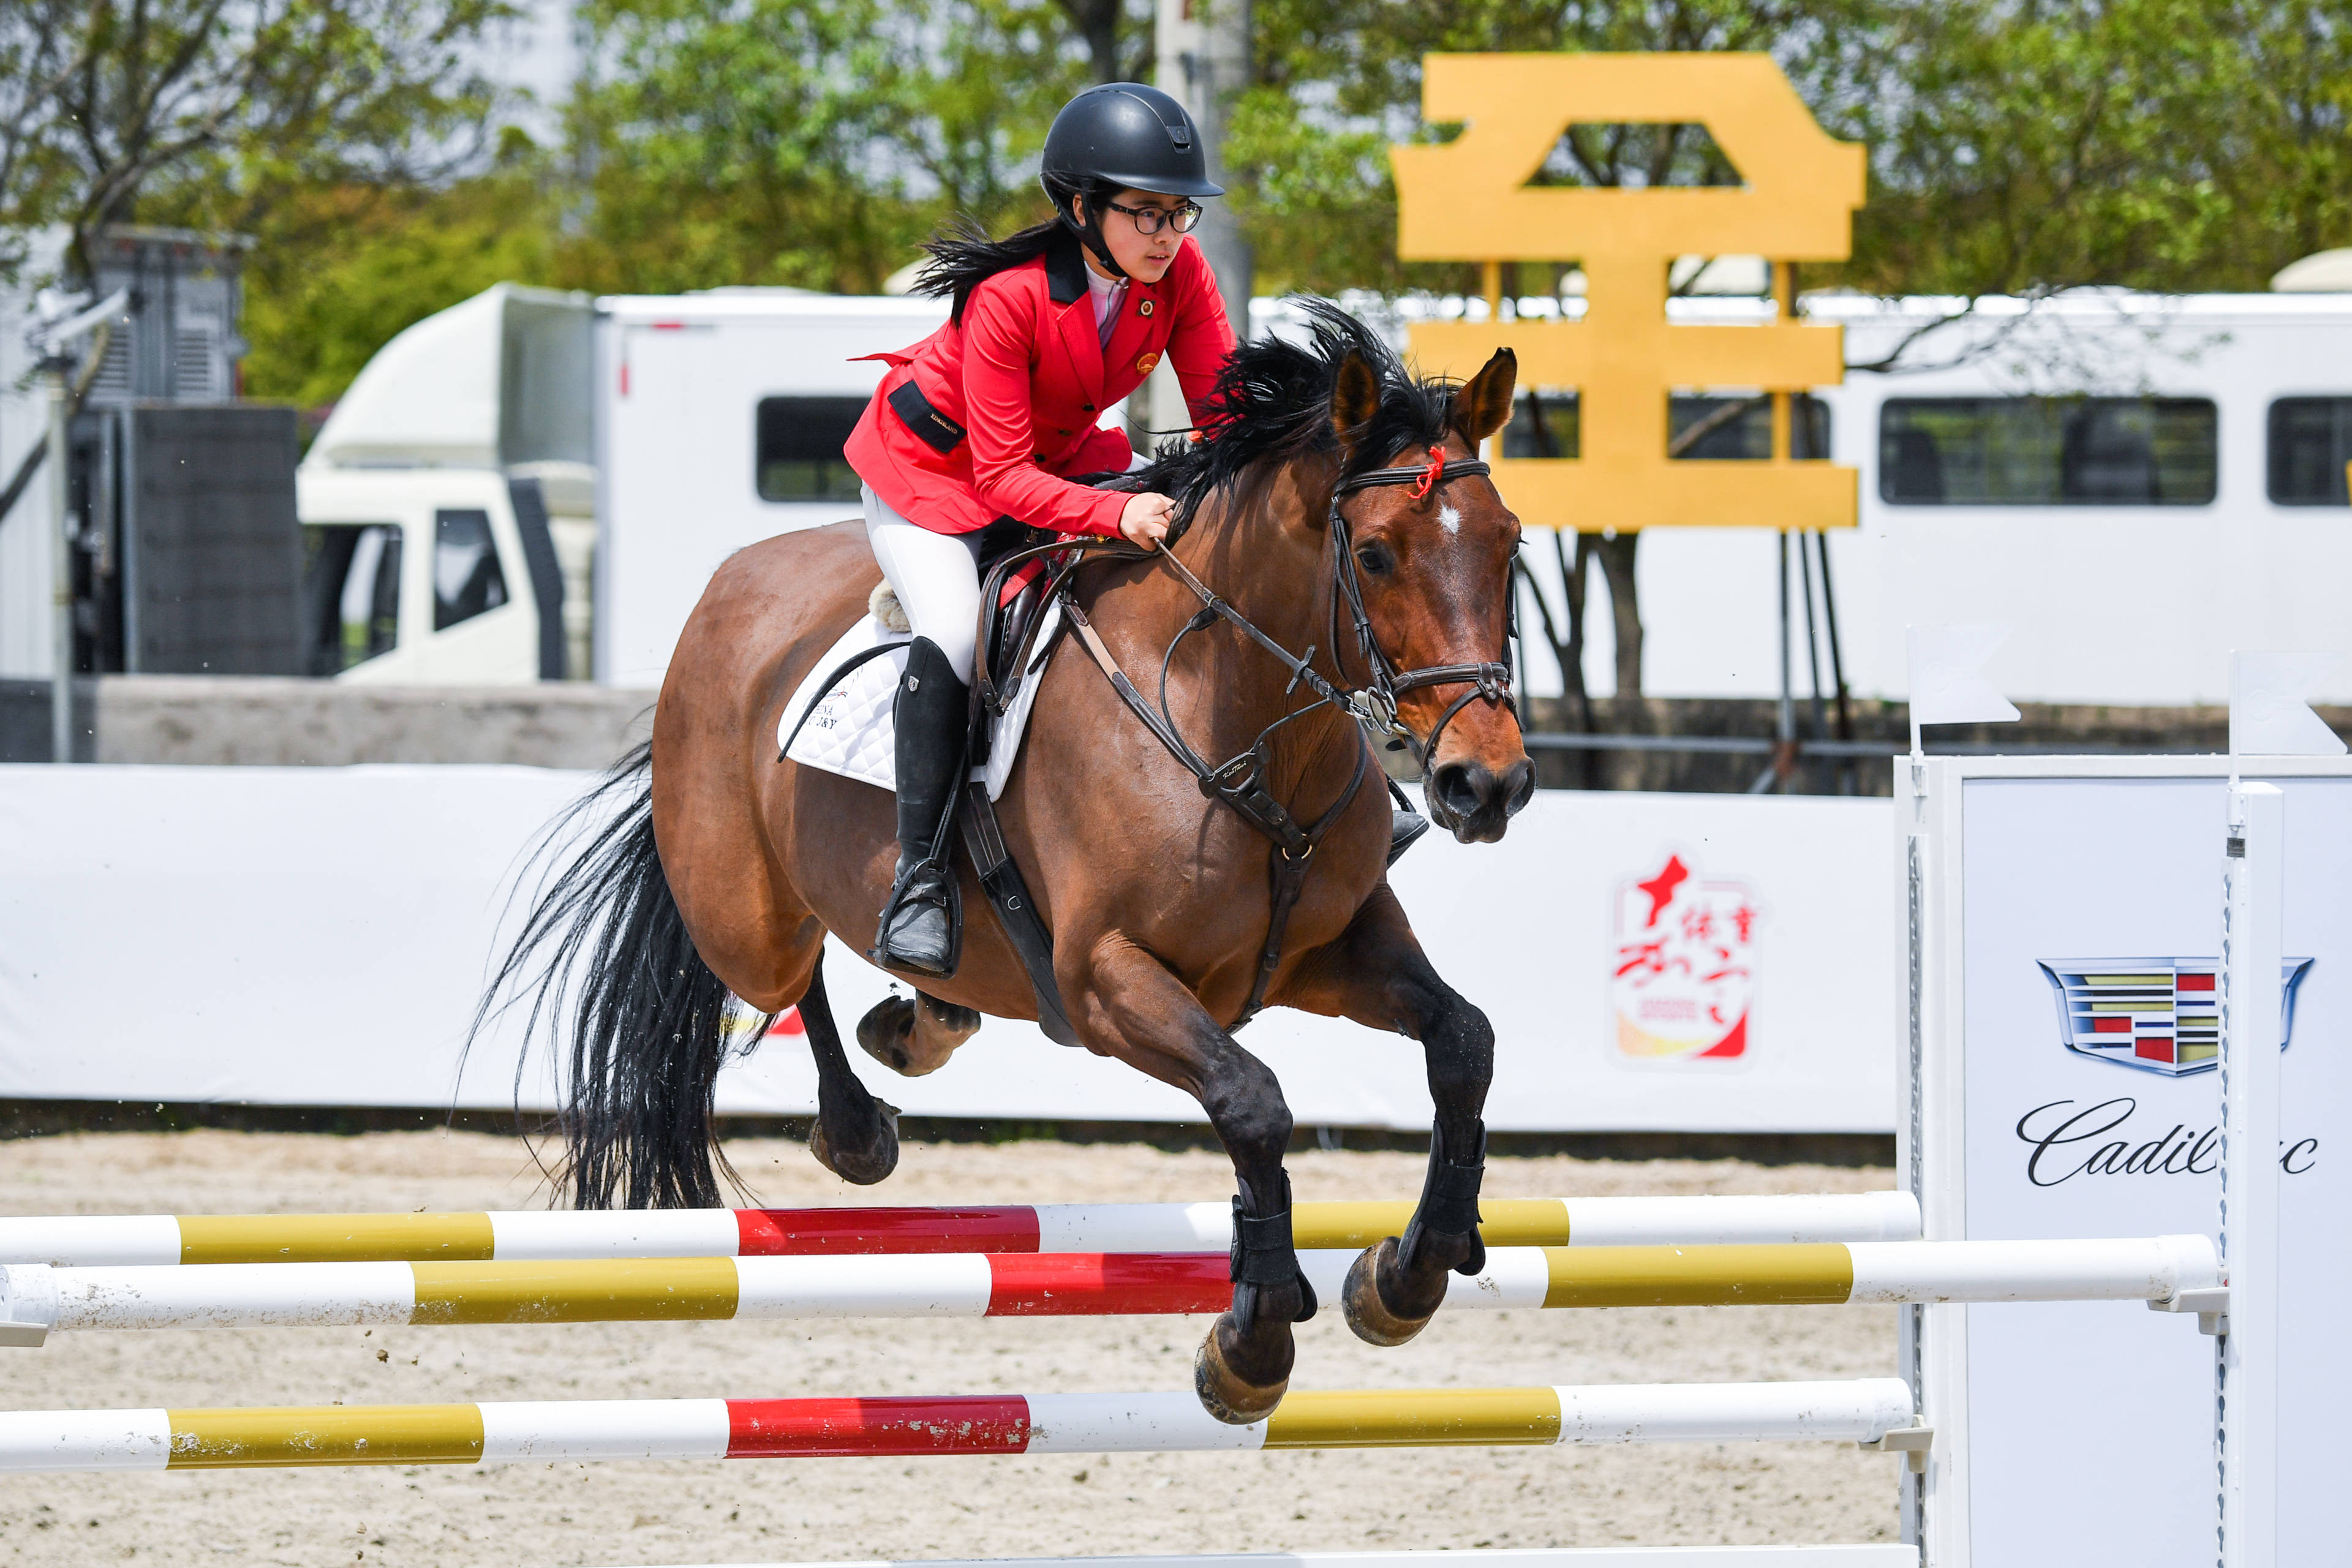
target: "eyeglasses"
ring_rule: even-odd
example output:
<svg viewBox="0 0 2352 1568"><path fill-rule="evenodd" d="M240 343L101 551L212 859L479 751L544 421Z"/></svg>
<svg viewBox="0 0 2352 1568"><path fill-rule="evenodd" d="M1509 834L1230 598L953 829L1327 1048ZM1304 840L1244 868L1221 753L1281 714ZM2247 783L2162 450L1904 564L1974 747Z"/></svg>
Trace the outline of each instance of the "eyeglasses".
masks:
<svg viewBox="0 0 2352 1568"><path fill-rule="evenodd" d="M1164 225L1172 226L1177 234L1189 234L1198 223L1203 210L1199 204L1188 201L1174 208L1130 207L1107 201L1102 205L1109 210L1128 215L1140 234L1147 236L1157 234Z"/></svg>

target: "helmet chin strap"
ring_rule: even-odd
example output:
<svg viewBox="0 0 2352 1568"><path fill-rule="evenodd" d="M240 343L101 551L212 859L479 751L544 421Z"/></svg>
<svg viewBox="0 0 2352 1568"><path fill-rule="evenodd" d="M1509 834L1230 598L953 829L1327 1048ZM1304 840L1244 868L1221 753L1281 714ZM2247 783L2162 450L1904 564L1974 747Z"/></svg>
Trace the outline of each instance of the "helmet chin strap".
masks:
<svg viewBox="0 0 2352 1568"><path fill-rule="evenodd" d="M1057 206L1057 213L1061 220L1099 260L1104 269L1116 279L1126 279L1131 277L1113 258L1102 235L1098 220L1091 211L1083 226L1076 221L1067 206ZM1069 200L1074 204L1080 196L1074 195Z"/></svg>

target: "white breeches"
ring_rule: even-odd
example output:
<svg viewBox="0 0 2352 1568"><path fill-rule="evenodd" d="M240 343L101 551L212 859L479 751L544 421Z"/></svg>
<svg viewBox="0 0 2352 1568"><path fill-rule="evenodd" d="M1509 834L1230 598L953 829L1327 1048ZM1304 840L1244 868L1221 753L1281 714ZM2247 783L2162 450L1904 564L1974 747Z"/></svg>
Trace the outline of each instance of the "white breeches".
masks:
<svg viewBox="0 0 2352 1568"><path fill-rule="evenodd" d="M861 485L861 495L871 548L908 617L913 634L931 640L950 660L959 679L969 684L972 675L980 605L978 552L982 533L948 534L928 530L900 515L867 486ZM1149 464L1139 453L1130 459L1130 473Z"/></svg>
<svg viewBox="0 0 2352 1568"><path fill-rule="evenodd" d="M950 534L930 531L901 516L868 487L862 487L862 497L871 548L907 616L913 633L935 643L950 662L959 679L971 680L980 601L980 585L976 553L981 533Z"/></svg>

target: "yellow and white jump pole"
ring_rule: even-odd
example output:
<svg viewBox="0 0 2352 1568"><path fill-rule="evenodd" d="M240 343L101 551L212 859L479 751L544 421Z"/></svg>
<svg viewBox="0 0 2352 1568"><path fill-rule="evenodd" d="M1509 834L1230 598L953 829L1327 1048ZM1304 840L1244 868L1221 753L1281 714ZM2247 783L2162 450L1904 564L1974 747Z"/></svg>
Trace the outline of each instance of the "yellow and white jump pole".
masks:
<svg viewBox="0 0 2352 1568"><path fill-rule="evenodd" d="M0 1216L0 1262L74 1267L291 1262L430 1261L940 1253L1171 1253L1225 1251L1231 1244L1230 1201L1212 1203L890 1207L206 1215ZM1489 1247L1700 1245L1907 1240L1920 1236L1919 1207L1908 1193L1880 1191L1856 1194L1482 1200L1482 1233ZM1358 1249L1402 1233L1414 1206L1409 1202L1307 1202L1294 1206L1294 1233L1299 1248Z"/></svg>
<svg viewBox="0 0 2352 1568"><path fill-rule="evenodd" d="M62 1268L33 1264L0 1267L0 1343L37 1344L48 1331L511 1323L677 1320L1122 1315L1222 1312L1231 1300L1228 1258L1218 1253L879 1255L510 1262L250 1264ZM2119 1300L2163 1303L2220 1282L2213 1243L2201 1234L2139 1239L1791 1244L1763 1246L1492 1248L1480 1276L1449 1279L1447 1310ZM1319 1293L1335 1300L1354 1252L1321 1249L1299 1255Z"/></svg>
<svg viewBox="0 0 2352 1568"><path fill-rule="evenodd" d="M997 1395L933 1398L706 1399L287 1408L52 1411L0 1414L0 1473L411 1464L486 1465L661 1458L805 1458L933 1454L1079 1453L1798 1440L1874 1442L1915 1424L1910 1391L1900 1380L1404 1391L1293 1392L1268 1419L1231 1426L1208 1416L1192 1393Z"/></svg>

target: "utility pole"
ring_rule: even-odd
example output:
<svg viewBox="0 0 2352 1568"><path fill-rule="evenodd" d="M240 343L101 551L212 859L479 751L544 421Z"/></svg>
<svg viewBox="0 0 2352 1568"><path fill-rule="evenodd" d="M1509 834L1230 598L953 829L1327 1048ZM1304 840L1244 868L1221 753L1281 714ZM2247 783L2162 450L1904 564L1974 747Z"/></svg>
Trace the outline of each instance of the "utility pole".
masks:
<svg viewBox="0 0 2352 1568"><path fill-rule="evenodd" d="M53 667L51 698L51 762L58 765L72 762L73 598L68 499L68 411L71 363L54 339L40 365L46 385L48 418L47 456L52 570Z"/></svg>
<svg viewBox="0 0 2352 1568"><path fill-rule="evenodd" d="M1235 182L1223 154L1233 100L1253 79L1250 0L1157 0L1156 43L1158 86L1183 104L1201 130L1211 179L1231 191ZM1249 303L1254 289L1254 255L1234 213L1231 195L1203 201L1203 215L1194 235L1217 277L1228 318L1238 339L1250 336ZM1153 425L1164 430L1191 424L1171 374L1154 377Z"/></svg>
<svg viewBox="0 0 2352 1568"><path fill-rule="evenodd" d="M47 454L52 571L52 633L51 734L53 764L69 764L73 759L72 695L74 669L73 585L72 552L77 547L69 527L69 423L77 395L72 343L121 316L129 305L128 290L118 289L104 300L68 318L46 323L30 334L47 391L48 418ZM103 353L107 340L101 335L95 351Z"/></svg>

